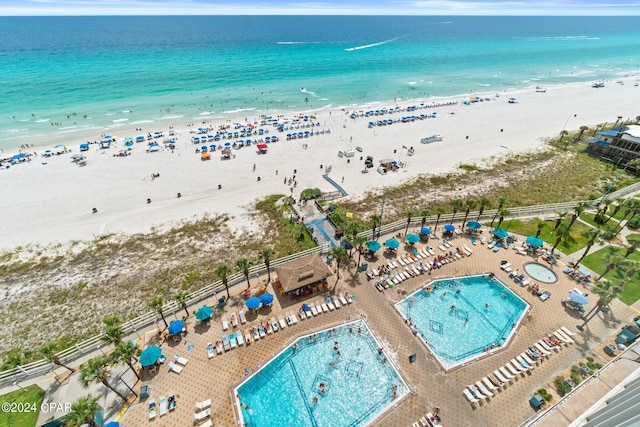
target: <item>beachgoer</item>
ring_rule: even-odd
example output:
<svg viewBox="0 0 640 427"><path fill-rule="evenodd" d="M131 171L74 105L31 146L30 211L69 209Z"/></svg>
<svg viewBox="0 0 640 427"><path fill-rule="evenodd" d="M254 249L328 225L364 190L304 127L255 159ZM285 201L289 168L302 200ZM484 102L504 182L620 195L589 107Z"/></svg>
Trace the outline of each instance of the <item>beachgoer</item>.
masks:
<svg viewBox="0 0 640 427"><path fill-rule="evenodd" d="M455 310L455 305L451 305L450 309L451 311Z"/></svg>
<svg viewBox="0 0 640 427"><path fill-rule="evenodd" d="M313 404L317 404L318 400L318 397L316 396L314 396L312 400L312 401Z"/></svg>

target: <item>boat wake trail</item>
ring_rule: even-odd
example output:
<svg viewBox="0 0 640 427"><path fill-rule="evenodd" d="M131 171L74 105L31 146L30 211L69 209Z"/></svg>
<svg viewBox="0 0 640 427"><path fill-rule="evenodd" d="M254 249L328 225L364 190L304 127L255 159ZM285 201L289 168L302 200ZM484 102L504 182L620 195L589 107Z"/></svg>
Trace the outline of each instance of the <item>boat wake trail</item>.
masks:
<svg viewBox="0 0 640 427"><path fill-rule="evenodd" d="M314 97L317 97L317 94L315 92L311 91L309 91L303 87L302 87L300 91L300 92L308 94Z"/></svg>
<svg viewBox="0 0 640 427"><path fill-rule="evenodd" d="M395 38L380 42L371 44L354 47L349 48L345 48L344 51L354 51L371 48L374 47L384 45L396 41L401 37L395 37Z"/></svg>

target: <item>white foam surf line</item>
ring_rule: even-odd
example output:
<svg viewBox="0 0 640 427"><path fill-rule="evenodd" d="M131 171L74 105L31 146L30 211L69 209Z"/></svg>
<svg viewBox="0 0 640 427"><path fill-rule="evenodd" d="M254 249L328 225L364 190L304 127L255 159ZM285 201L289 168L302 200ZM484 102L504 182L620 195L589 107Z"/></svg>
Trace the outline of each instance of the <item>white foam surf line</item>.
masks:
<svg viewBox="0 0 640 427"><path fill-rule="evenodd" d="M344 51L354 51L359 50L366 49L391 43L398 40L401 37L395 37L395 38L380 42L366 45L358 46L350 48L345 48Z"/></svg>

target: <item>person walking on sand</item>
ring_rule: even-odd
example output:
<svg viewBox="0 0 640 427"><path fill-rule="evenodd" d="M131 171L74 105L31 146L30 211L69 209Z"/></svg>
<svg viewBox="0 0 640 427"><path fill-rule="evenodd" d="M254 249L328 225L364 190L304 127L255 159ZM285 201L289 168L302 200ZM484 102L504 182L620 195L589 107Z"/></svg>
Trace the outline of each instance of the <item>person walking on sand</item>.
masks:
<svg viewBox="0 0 640 427"><path fill-rule="evenodd" d="M255 173L256 169L256 165L254 162L253 166L253 170Z"/></svg>

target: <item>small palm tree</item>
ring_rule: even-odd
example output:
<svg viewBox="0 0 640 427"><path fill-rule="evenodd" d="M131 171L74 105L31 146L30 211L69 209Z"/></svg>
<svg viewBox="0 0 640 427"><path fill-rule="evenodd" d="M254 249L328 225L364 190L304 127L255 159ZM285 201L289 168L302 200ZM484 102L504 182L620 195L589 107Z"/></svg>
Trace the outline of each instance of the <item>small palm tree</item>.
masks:
<svg viewBox="0 0 640 427"><path fill-rule="evenodd" d="M584 237L588 238L587 244L585 250L583 254L580 258L575 264L579 264L586 256L589 252L592 247L595 243L600 242L600 237L603 232L599 229L591 228L581 233Z"/></svg>
<svg viewBox="0 0 640 427"><path fill-rule="evenodd" d="M623 116L617 116L617 119L613 126L614 129L623 118Z"/></svg>
<svg viewBox="0 0 640 427"><path fill-rule="evenodd" d="M422 218L422 221L421 226L424 228L427 220L427 217L430 216L430 211L427 209L422 209L419 213L419 214Z"/></svg>
<svg viewBox="0 0 640 427"><path fill-rule="evenodd" d="M365 244L367 243L367 239L363 236L357 235L353 238L352 245L354 247L355 247L358 253L358 266L360 266L361 256L365 249Z"/></svg>
<svg viewBox="0 0 640 427"><path fill-rule="evenodd" d="M507 209L503 209L505 208L501 209L500 209L498 213L500 214L499 220L497 226L497 228L500 228L501 225L504 220L505 216L508 216L511 212Z"/></svg>
<svg viewBox="0 0 640 427"><path fill-rule="evenodd" d="M442 207L438 207L436 210L437 214L436 222L434 228L433 233L435 233L439 224L440 219L442 214L444 213L444 209Z"/></svg>
<svg viewBox="0 0 640 427"><path fill-rule="evenodd" d="M185 312L187 317L189 316L188 308L187 306L188 294L183 291L179 291L174 297L175 300L178 304L180 306L184 309Z"/></svg>
<svg viewBox="0 0 640 427"><path fill-rule="evenodd" d="M64 416L64 425L70 427L79 427L85 425L92 427L97 427L94 417L101 409L98 403L97 403L101 397L88 395L80 398L71 404L69 413Z"/></svg>
<svg viewBox="0 0 640 427"><path fill-rule="evenodd" d="M626 247L626 251L624 257L627 258L637 250L640 246L640 240L633 239L629 239L627 240L629 245Z"/></svg>
<svg viewBox="0 0 640 427"><path fill-rule="evenodd" d="M247 283L247 288L250 288L249 272L249 268L251 264L249 260L245 258L241 258L236 261L236 267L242 272L246 279Z"/></svg>
<svg viewBox="0 0 640 427"><path fill-rule="evenodd" d="M340 278L340 269L341 265L344 261L348 260L348 254L345 248L341 246L337 246L332 249L330 253L333 259L335 259L337 267L337 278L335 286L334 284L334 290Z"/></svg>
<svg viewBox="0 0 640 427"><path fill-rule="evenodd" d="M371 240L375 240L376 238L376 229L381 223L381 216L376 214L375 214L370 216L370 219L372 223L372 236Z"/></svg>
<svg viewBox="0 0 640 427"><path fill-rule="evenodd" d="M581 140L582 138L583 133L588 130L588 126L583 126L585 125L579 127L580 131L577 137L578 140Z"/></svg>
<svg viewBox="0 0 640 427"><path fill-rule="evenodd" d="M611 220L611 218L615 216L621 209L624 204L625 200L622 198L617 198L616 200L616 204L614 207L613 211L609 217L607 221Z"/></svg>
<svg viewBox="0 0 640 427"><path fill-rule="evenodd" d="M452 225L454 221L455 216L457 212L463 209L464 209L464 203L459 199L452 199L450 203L453 209L453 211L450 223Z"/></svg>
<svg viewBox="0 0 640 427"><path fill-rule="evenodd" d="M536 232L536 237L539 237L542 231L545 227L546 225L545 221L539 220L538 220L536 224L537 231Z"/></svg>
<svg viewBox="0 0 640 427"><path fill-rule="evenodd" d="M596 282L592 288L592 292L597 295L598 295L599 299L596 304L584 317L585 321L578 329L583 329L591 319L595 316L614 299L623 291L625 282L621 279L600 281Z"/></svg>
<svg viewBox="0 0 640 427"><path fill-rule="evenodd" d="M39 350L40 355L48 362L56 365L61 366L73 373L74 369L63 363L60 359L56 354L57 346L54 342L49 342L41 347Z"/></svg>
<svg viewBox="0 0 640 427"><path fill-rule="evenodd" d="M611 271L621 266L625 263L626 259L615 247L609 246L607 252L604 256L602 260L606 262L606 266L605 271L595 280L599 281L606 275Z"/></svg>
<svg viewBox="0 0 640 427"><path fill-rule="evenodd" d="M491 227L493 227L493 224L498 215L503 208L503 207L507 200L503 197L500 197L498 200L498 206L496 212L493 217L491 223Z"/></svg>
<svg viewBox="0 0 640 427"><path fill-rule="evenodd" d="M270 282L270 261L274 254L274 251L269 247L265 247L259 251L259 255L260 257L263 261L267 270L268 278L268 282Z"/></svg>
<svg viewBox="0 0 640 427"><path fill-rule="evenodd" d="M110 374L109 369L109 360L102 356L97 356L86 362L86 364L81 367L79 379L81 385L85 388L89 387L92 384L101 383L120 397L124 401L128 400L125 396L109 383Z"/></svg>
<svg viewBox="0 0 640 427"><path fill-rule="evenodd" d="M408 229L410 225L413 214L414 216L414 211L410 210L408 210L404 213L407 217L407 222L405 232L405 236L408 232Z"/></svg>
<svg viewBox="0 0 640 427"><path fill-rule="evenodd" d="M560 131L560 137L559 142L561 142L562 141L564 137L568 135L568 131L563 129L563 130Z"/></svg>
<svg viewBox="0 0 640 427"><path fill-rule="evenodd" d="M577 219L584 211L588 205L586 202L579 202L574 208L574 213L568 226L570 229Z"/></svg>
<svg viewBox="0 0 640 427"><path fill-rule="evenodd" d="M139 380L140 376L134 366L141 352L140 348L132 341L126 341L119 344L116 348L113 354L113 357L116 362L125 362L130 368L134 373Z"/></svg>
<svg viewBox="0 0 640 427"><path fill-rule="evenodd" d="M466 200L464 204L465 210L465 214L462 225L462 230L464 230L467 219L469 214L471 210L475 209L478 203L474 200Z"/></svg>
<svg viewBox="0 0 640 427"><path fill-rule="evenodd" d="M227 293L227 298L230 298L230 295L228 281L228 276L231 270L230 269L226 264L221 264L216 267L215 271L215 275L222 281Z"/></svg>
<svg viewBox="0 0 640 427"><path fill-rule="evenodd" d="M479 222L479 220L483 213L486 208L490 208L492 204L490 200L485 197L481 197L478 202L479 206L479 212L475 222Z"/></svg>
<svg viewBox="0 0 640 427"><path fill-rule="evenodd" d="M569 242L575 242L575 239L571 236L571 232L567 224L561 224L555 231L556 236L556 240L552 249L552 253L562 241Z"/></svg>
<svg viewBox="0 0 640 427"><path fill-rule="evenodd" d="M122 321L119 315L115 314L111 314L103 317L102 321L103 325L110 326L121 325Z"/></svg>
<svg viewBox="0 0 640 427"><path fill-rule="evenodd" d="M103 333L100 339L107 344L112 344L117 345L121 342L124 335L124 331L120 325L108 325L103 327Z"/></svg>
<svg viewBox="0 0 640 427"><path fill-rule="evenodd" d="M557 212L558 217L555 224L554 230L557 230L558 228L561 224L563 219L567 214L567 212Z"/></svg>
<svg viewBox="0 0 640 427"><path fill-rule="evenodd" d="M168 328L168 324L164 316L163 309L164 302L162 297L158 296L157 296L153 298L149 304L149 307L157 312L161 317L164 323L166 328Z"/></svg>

